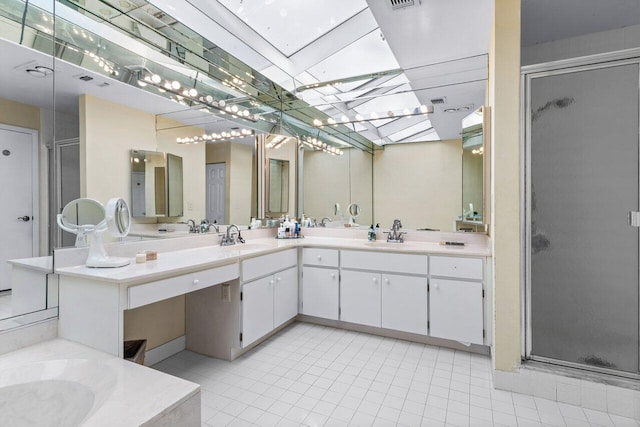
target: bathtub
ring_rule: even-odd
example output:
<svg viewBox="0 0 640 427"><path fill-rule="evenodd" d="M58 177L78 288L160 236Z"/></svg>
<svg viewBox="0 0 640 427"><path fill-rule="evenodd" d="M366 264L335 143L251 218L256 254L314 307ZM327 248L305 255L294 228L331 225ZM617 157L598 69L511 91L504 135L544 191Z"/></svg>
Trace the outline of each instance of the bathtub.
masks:
<svg viewBox="0 0 640 427"><path fill-rule="evenodd" d="M55 339L0 356L0 426L22 427L125 426L200 426L200 385L169 375L63 339Z"/></svg>
<svg viewBox="0 0 640 427"><path fill-rule="evenodd" d="M0 426L79 426L101 407L113 391L117 379L115 373L104 362L82 359L61 359L27 364L0 371Z"/></svg>

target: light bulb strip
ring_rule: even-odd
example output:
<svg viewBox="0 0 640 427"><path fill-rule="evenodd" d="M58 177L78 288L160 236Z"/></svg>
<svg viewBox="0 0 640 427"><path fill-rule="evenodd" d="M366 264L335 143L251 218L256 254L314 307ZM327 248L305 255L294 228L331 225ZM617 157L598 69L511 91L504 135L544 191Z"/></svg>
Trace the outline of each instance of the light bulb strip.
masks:
<svg viewBox="0 0 640 427"><path fill-rule="evenodd" d="M254 131L249 129L231 129L229 132L225 131L218 133L205 134L197 136L190 137L176 138L176 142L179 144L197 144L201 142L205 143L210 142L222 140L228 140L250 136L254 135Z"/></svg>
<svg viewBox="0 0 640 427"><path fill-rule="evenodd" d="M172 94L176 97L173 101L186 106L185 99L200 104L202 104L215 110L222 114L229 114L234 118L255 122L259 119L257 116L251 114L248 109L241 109L236 105L228 106L224 100L217 101L211 95L199 96L198 91L194 88L183 88L179 81L175 80L171 81L167 80L156 74L151 75L140 73L138 80L138 85L144 87L148 85L155 87L161 92L167 92Z"/></svg>
<svg viewBox="0 0 640 427"><path fill-rule="evenodd" d="M350 117L344 114L338 119L331 117L327 118L324 122L319 119L313 119L313 126L320 128L326 126L336 126L340 124L349 124L379 120L400 118L432 114L434 110L433 106L419 105L421 106L410 109L406 108L401 111L392 111L390 110L384 113L373 112L366 116L360 114Z"/></svg>
<svg viewBox="0 0 640 427"><path fill-rule="evenodd" d="M335 147L331 146L320 140L317 138L307 137L301 141L304 145L314 150L322 151L329 154L334 155L343 155L344 151Z"/></svg>

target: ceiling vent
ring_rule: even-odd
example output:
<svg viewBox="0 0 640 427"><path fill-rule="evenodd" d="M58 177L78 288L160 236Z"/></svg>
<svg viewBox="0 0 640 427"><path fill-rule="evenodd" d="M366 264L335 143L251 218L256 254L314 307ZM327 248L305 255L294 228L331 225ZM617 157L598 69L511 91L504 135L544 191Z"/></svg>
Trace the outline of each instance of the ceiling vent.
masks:
<svg viewBox="0 0 640 427"><path fill-rule="evenodd" d="M389 0L392 9L399 9L415 5L415 0Z"/></svg>
<svg viewBox="0 0 640 427"><path fill-rule="evenodd" d="M437 98L434 98L430 100L431 104L433 105L437 105L446 104L446 97L441 97Z"/></svg>
<svg viewBox="0 0 640 427"><path fill-rule="evenodd" d="M87 75L83 75L78 78L83 81L88 82L94 79L93 78L93 77Z"/></svg>

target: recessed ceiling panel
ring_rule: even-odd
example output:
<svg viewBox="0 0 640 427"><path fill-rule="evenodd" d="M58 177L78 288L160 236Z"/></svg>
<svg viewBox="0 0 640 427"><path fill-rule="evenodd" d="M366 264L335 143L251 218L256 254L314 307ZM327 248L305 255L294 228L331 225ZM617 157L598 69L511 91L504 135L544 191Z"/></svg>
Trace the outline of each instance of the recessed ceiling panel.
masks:
<svg viewBox="0 0 640 427"><path fill-rule="evenodd" d="M217 0L224 6L285 55L290 56L313 41L327 33L367 7L366 0L324 0L320 2L315 2L295 0Z"/></svg>

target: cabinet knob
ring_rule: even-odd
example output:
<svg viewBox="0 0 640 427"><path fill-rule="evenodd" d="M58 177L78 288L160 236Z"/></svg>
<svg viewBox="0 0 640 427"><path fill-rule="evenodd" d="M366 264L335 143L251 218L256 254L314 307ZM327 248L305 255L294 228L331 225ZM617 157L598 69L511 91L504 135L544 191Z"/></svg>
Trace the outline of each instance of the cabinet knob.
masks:
<svg viewBox="0 0 640 427"><path fill-rule="evenodd" d="M389 278L385 278L385 283L388 284L390 283L390 279Z"/></svg>
<svg viewBox="0 0 640 427"><path fill-rule="evenodd" d="M434 290L435 289L439 289L439 284L435 283L433 283Z"/></svg>
<svg viewBox="0 0 640 427"><path fill-rule="evenodd" d="M375 283L379 282L378 281L378 280L375 276L373 279L374 284Z"/></svg>
<svg viewBox="0 0 640 427"><path fill-rule="evenodd" d="M318 262L319 261L323 260L322 259L322 258L319 254L317 257Z"/></svg>
<svg viewBox="0 0 640 427"><path fill-rule="evenodd" d="M193 282L193 284L194 286L199 284L199 280L198 279L194 279Z"/></svg>
<svg viewBox="0 0 640 427"><path fill-rule="evenodd" d="M281 281L281 277L276 277L276 281L279 282Z"/></svg>
<svg viewBox="0 0 640 427"><path fill-rule="evenodd" d="M269 281L269 284L273 285L274 284L274 280L273 279Z"/></svg>
<svg viewBox="0 0 640 427"><path fill-rule="evenodd" d="M336 276L335 273L331 273L331 278L334 279L335 279Z"/></svg>

